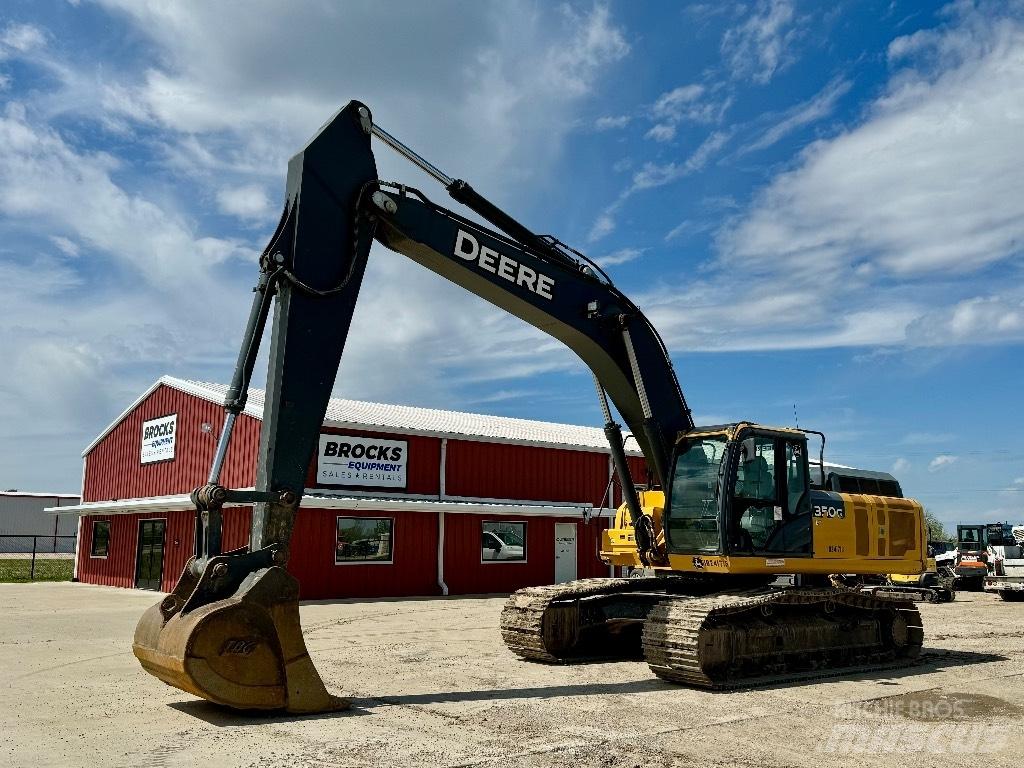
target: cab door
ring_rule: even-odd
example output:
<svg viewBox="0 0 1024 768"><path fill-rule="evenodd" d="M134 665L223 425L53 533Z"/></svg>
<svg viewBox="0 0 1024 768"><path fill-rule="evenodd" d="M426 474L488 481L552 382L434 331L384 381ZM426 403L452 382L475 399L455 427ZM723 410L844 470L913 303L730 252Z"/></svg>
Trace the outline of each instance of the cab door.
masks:
<svg viewBox="0 0 1024 768"><path fill-rule="evenodd" d="M811 554L811 511L805 439L756 434L742 440L737 456L731 511L731 551L737 554L780 554L791 556Z"/></svg>

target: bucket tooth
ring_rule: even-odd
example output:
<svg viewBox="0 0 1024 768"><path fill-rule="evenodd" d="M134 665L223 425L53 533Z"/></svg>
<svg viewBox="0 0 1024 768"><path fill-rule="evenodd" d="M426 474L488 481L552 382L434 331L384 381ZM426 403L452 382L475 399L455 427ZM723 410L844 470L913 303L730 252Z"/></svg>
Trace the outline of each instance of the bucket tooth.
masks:
<svg viewBox="0 0 1024 768"><path fill-rule="evenodd" d="M248 575L232 596L211 602L186 612L181 610L197 580L189 582L188 569L176 588L163 602L148 609L138 624L132 650L146 670L168 684L215 703L239 709L283 710L293 713L312 713L346 709L350 701L329 694L310 658L302 636L298 604L298 581L282 568L274 565Z"/></svg>

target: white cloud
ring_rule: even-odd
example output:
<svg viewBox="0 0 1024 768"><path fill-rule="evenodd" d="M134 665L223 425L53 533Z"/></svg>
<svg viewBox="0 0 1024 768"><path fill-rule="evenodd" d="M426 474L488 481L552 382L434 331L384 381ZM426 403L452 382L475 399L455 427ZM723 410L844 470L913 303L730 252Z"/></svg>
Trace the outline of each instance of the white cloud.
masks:
<svg viewBox="0 0 1024 768"><path fill-rule="evenodd" d="M273 207L263 186L256 184L249 184L240 186L223 188L217 194L217 202L221 212L244 219L261 219L266 217Z"/></svg>
<svg viewBox="0 0 1024 768"><path fill-rule="evenodd" d="M891 468L891 474L898 476L910 470L910 462L903 457L899 457L894 462Z"/></svg>
<svg viewBox="0 0 1024 768"><path fill-rule="evenodd" d="M1024 27L1006 22L991 25L989 39L971 46L973 57L960 60L952 67L932 77L929 71L909 70L899 73L864 123L831 141L819 141L807 149L797 169L776 178L726 244L736 258L799 261L811 256L825 266L867 255L889 271L911 275L943 270L971 271L1018 253L1024 234L1024 199L1016 193L1016 179L1024 167L1024 157L1019 150L1019 136L1024 134L1024 113L1017 107L1024 97ZM956 29L947 35L973 37L973 30Z"/></svg>
<svg viewBox="0 0 1024 768"><path fill-rule="evenodd" d="M129 194L114 182L110 174L118 168L119 162L105 153L81 153L69 145L55 129L31 123L22 104L10 103L0 119L0 194L0 212L23 228L35 223L45 231L61 232L112 256L139 277L153 284L192 279L203 271L211 254L222 260L232 256L247 258L251 255L238 241L220 241L222 247L211 247L216 239L208 239L202 248L197 233L183 214L138 195Z"/></svg>
<svg viewBox="0 0 1024 768"><path fill-rule="evenodd" d="M62 253L69 257L78 257L80 254L80 249L78 245L68 238L61 236L51 236L50 240Z"/></svg>
<svg viewBox="0 0 1024 768"><path fill-rule="evenodd" d="M3 58L5 47L10 54L14 52L27 53L46 45L46 34L40 27L30 24L21 24L11 23L0 34L0 58Z"/></svg>
<svg viewBox="0 0 1024 768"><path fill-rule="evenodd" d="M648 117L654 124L644 136L659 142L666 142L675 138L679 124L686 122L702 124L720 122L731 103L731 98L717 99L709 96L706 87L697 83L677 87L660 95L649 111Z"/></svg>
<svg viewBox="0 0 1024 768"><path fill-rule="evenodd" d="M716 153L731 139L732 133L728 131L715 131L709 135L685 161L662 164L647 162L633 174L630 185L619 194L618 198L605 208L595 221L588 234L588 242L594 243L614 231L616 224L615 216L629 198L637 192L666 185L702 169L712 157Z"/></svg>
<svg viewBox="0 0 1024 768"><path fill-rule="evenodd" d="M873 344L898 344L904 342L906 324L917 315L915 309L902 306L879 305L869 310L833 314L822 300L820 287L811 282L795 279L788 285L747 276L734 270L722 273L712 273L708 279L671 283L635 298L672 348L689 351L745 351L863 346Z"/></svg>
<svg viewBox="0 0 1024 768"><path fill-rule="evenodd" d="M694 120L701 120L705 119L707 107L699 102L700 97L705 93L705 87L696 83L678 87L661 95L652 106L651 111L653 118L677 122L685 119Z"/></svg>
<svg viewBox="0 0 1024 768"><path fill-rule="evenodd" d="M956 455L940 454L931 460L928 466L929 472L936 472L955 463L958 459Z"/></svg>
<svg viewBox="0 0 1024 768"><path fill-rule="evenodd" d="M791 64L794 60L790 48L794 40L798 35L793 4L790 0L759 0L753 13L749 14L742 24L726 31L721 42L721 51L735 78L748 78L757 83L767 83L779 71Z"/></svg>
<svg viewBox="0 0 1024 768"><path fill-rule="evenodd" d="M837 78L831 82L821 91L810 99L789 110L784 118L765 131L760 138L742 148L739 154L744 154L761 150L773 145L792 132L832 114L839 99L849 91L851 84L848 80Z"/></svg>
<svg viewBox="0 0 1024 768"><path fill-rule="evenodd" d="M623 248L601 257L593 259L600 267L607 267L619 265L634 261L643 255L644 249L632 248Z"/></svg>
<svg viewBox="0 0 1024 768"><path fill-rule="evenodd" d="M663 239L667 242L675 239L707 232L711 231L716 226L717 220L711 217L703 219L685 219L666 233Z"/></svg>
<svg viewBox="0 0 1024 768"><path fill-rule="evenodd" d="M595 130L604 131L623 128L631 122L631 117L628 115L621 115L617 116L603 116L597 119L594 124Z"/></svg>
<svg viewBox="0 0 1024 768"><path fill-rule="evenodd" d="M632 184L628 191L629 194L642 190L663 186L702 169L709 161L731 138L731 133L726 131L715 131L708 136L686 160L680 163L672 162L660 165L647 162L633 177Z"/></svg>
<svg viewBox="0 0 1024 768"><path fill-rule="evenodd" d="M596 242L611 233L615 228L615 220L611 213L606 212L598 216L591 228L587 236L588 242Z"/></svg>
<svg viewBox="0 0 1024 768"><path fill-rule="evenodd" d="M1024 201L1014 186L1024 170L1019 138L1024 132L1024 24L1016 20L971 14L951 21L915 45L917 58L904 58L878 99L864 110L863 119L832 139L816 141L757 195L746 212L733 218L717 236L719 258L705 271L710 285L731 283L735 274L744 274L744 286L755 296L804 297L801 333L778 331L777 348L823 345L938 345L1016 341L1024 338L1024 290L1004 273L1020 258L1024 232ZM728 346L734 321L723 315L717 333ZM685 339L703 324L676 319ZM763 342L753 333L753 349ZM682 306L673 315L686 315Z"/></svg>
<svg viewBox="0 0 1024 768"><path fill-rule="evenodd" d="M659 123L654 126L645 134L645 138L653 139L660 142L664 142L672 140L676 134L676 128L674 124L668 123Z"/></svg>
<svg viewBox="0 0 1024 768"><path fill-rule="evenodd" d="M1001 342L1024 339L1024 297L987 296L970 298L958 302L952 306L925 313L908 326L908 336L913 343L924 345L941 345L965 343L983 343Z"/></svg>
<svg viewBox="0 0 1024 768"><path fill-rule="evenodd" d="M914 446L924 446L933 445L937 443L947 443L955 440L955 436L951 433L925 432L910 432L899 441L901 445Z"/></svg>

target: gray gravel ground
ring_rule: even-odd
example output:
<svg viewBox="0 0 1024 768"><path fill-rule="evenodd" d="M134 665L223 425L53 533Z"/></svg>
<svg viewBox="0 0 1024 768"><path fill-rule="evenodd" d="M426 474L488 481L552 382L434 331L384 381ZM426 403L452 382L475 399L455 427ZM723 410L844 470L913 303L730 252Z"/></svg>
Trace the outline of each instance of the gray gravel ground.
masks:
<svg viewBox="0 0 1024 768"><path fill-rule="evenodd" d="M1018 765L1024 726L1024 603L1006 603L986 594L960 594L955 604L921 606L926 629L925 662L913 669L736 692L711 693L668 685L652 677L643 661L558 667L520 662L503 647L497 629L502 597L361 601L303 604L302 616L310 651L330 689L356 698L351 712L302 718L239 716L164 685L142 671L129 650L135 623L156 594L66 583L0 584L0 766L432 766L644 766L925 766L983 762L988 766Z"/></svg>

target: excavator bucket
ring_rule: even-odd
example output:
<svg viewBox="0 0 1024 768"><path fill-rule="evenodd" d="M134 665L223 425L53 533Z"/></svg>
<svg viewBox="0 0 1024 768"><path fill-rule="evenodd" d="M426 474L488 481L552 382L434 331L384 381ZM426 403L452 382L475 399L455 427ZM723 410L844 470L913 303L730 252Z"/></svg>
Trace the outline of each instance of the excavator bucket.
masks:
<svg viewBox="0 0 1024 768"><path fill-rule="evenodd" d="M309 656L302 637L298 604L298 581L283 568L275 565L248 574L231 596L203 604L189 610L189 598L200 581L187 566L174 591L144 614L135 631L133 651L145 669L165 683L220 705L239 709L284 710L291 713L313 713L346 709L350 701L329 694Z"/></svg>

